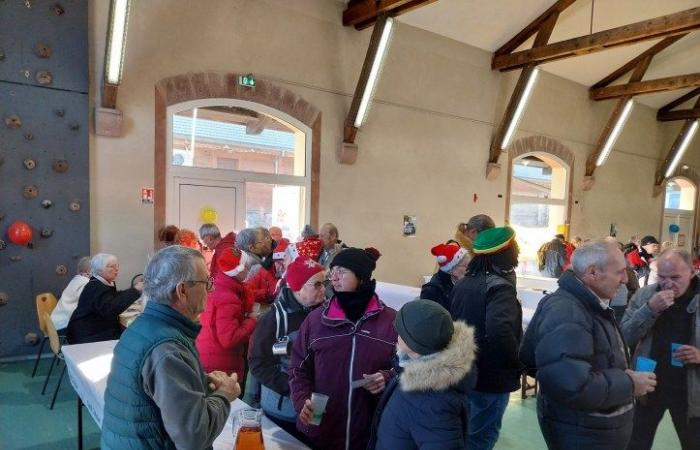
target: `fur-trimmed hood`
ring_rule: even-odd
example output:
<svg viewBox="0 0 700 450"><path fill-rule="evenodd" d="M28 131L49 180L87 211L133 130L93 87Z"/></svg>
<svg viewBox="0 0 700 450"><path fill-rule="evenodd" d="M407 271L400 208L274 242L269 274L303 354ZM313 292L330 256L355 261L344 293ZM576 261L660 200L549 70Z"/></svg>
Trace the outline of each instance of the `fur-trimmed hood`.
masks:
<svg viewBox="0 0 700 450"><path fill-rule="evenodd" d="M454 326L454 333L452 339L446 348L430 359L412 361L404 367L400 379L400 387L404 392L419 391L442 391L460 384L470 371L475 360L476 348L474 341L474 330L461 321L455 321Z"/></svg>

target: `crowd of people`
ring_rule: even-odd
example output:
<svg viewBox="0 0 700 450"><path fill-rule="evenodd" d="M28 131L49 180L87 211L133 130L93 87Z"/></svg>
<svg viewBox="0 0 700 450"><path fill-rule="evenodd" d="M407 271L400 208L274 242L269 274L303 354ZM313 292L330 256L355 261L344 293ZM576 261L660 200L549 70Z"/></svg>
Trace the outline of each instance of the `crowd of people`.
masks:
<svg viewBox="0 0 700 450"><path fill-rule="evenodd" d="M70 344L118 339L107 384L101 444L103 448L209 448L226 423L232 401L239 397L314 449L494 449L511 392L519 389L523 373L536 377L539 385L536 416L549 449L650 449L663 412L669 410L683 450L700 448L700 284L689 253L671 246L665 250L649 235L630 251L612 238L568 243L562 235L543 245L542 258L547 272L558 278L559 289L543 297L525 331L516 282L520 252L514 230L481 214L458 226L454 238L431 248L437 270L415 299L396 311L379 299L373 274L382 255L377 249L347 247L334 224L326 223L317 232L307 225L296 243L286 239L279 228L249 228L223 235L215 224L203 224L193 242L187 231L170 226L160 232L161 247L150 259L141 280L135 277L129 289L117 291L118 261L114 255L100 254L79 260L78 273L67 287L52 318ZM124 330L118 316L141 296L146 300L142 315ZM329 398L322 412L313 398L321 393ZM209 262L200 250L210 250Z"/></svg>

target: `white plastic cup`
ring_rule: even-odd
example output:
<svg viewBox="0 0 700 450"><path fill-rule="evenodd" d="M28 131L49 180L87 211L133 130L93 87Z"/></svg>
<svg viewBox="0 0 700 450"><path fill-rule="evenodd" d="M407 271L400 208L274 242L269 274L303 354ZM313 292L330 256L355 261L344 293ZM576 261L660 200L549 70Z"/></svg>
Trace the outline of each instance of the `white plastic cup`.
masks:
<svg viewBox="0 0 700 450"><path fill-rule="evenodd" d="M322 417L325 411L326 406L329 399L327 395L319 393L312 393L311 397L311 401L313 410L313 415L309 423L316 426L320 425Z"/></svg>

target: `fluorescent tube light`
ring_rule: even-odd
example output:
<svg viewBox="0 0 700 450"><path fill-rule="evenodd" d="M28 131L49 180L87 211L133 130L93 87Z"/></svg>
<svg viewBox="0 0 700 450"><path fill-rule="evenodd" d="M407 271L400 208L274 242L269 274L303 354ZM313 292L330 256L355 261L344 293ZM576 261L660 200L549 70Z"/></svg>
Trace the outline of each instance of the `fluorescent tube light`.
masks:
<svg viewBox="0 0 700 450"><path fill-rule="evenodd" d="M611 133L609 134L604 146L596 161L596 166L600 166L605 163L611 151L613 146L622 130L631 112L634 103L632 99L629 99L626 103L622 112Z"/></svg>
<svg viewBox="0 0 700 450"><path fill-rule="evenodd" d="M371 69L368 78L354 122L354 127L358 128L364 123L370 103L374 94L380 71L387 53L389 42L393 29L394 18L387 18L385 22L377 49L373 60Z"/></svg>
<svg viewBox="0 0 700 450"><path fill-rule="evenodd" d="M501 149L505 149L509 143L513 135L518 123L521 118L532 91L540 69L536 67L532 72L528 80L525 88L520 98L514 114L507 128L507 130L501 142Z"/></svg>
<svg viewBox="0 0 700 450"><path fill-rule="evenodd" d="M125 53L128 22L128 18L131 0L112 0L111 4L110 21L107 39L107 47L105 65L105 78L107 83L115 85L119 85L121 81Z"/></svg>
<svg viewBox="0 0 700 450"><path fill-rule="evenodd" d="M678 149L675 154L671 163L666 171L665 176L667 178L671 176L675 171L676 167L681 160L683 156L694 136L698 128L698 120L696 120L691 126L685 135Z"/></svg>

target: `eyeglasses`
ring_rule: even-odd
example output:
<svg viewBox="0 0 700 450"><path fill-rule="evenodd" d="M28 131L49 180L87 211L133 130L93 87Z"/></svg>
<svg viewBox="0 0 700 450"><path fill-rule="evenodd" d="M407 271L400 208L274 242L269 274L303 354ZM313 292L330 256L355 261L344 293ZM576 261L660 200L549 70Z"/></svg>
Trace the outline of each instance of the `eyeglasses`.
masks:
<svg viewBox="0 0 700 450"><path fill-rule="evenodd" d="M333 278L341 278L345 275L352 272L351 270L345 269L337 266L330 270L330 277Z"/></svg>
<svg viewBox="0 0 700 450"><path fill-rule="evenodd" d="M325 287L325 283L322 281L315 281L317 282L309 283L305 283L305 286L307 286L311 287L315 289L320 289Z"/></svg>
<svg viewBox="0 0 700 450"><path fill-rule="evenodd" d="M214 280L210 278L206 280L189 280L186 282L193 283L205 283L206 289L207 292L211 292L213 289Z"/></svg>

